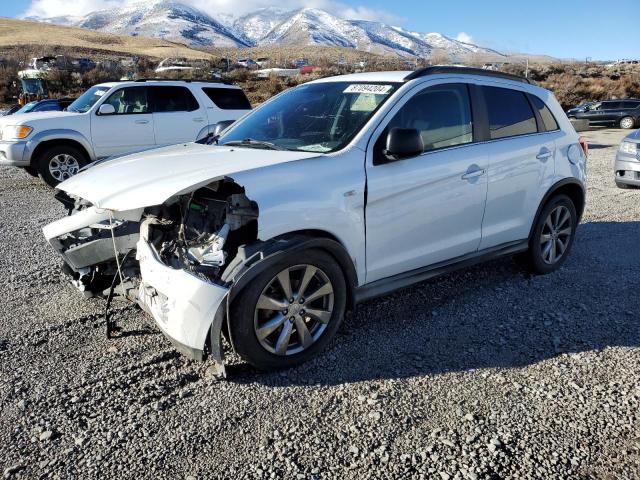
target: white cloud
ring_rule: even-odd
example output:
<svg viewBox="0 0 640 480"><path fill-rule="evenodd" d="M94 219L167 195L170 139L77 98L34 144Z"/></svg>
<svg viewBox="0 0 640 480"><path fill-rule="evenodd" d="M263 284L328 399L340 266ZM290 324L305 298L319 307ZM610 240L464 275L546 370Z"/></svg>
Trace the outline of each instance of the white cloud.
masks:
<svg viewBox="0 0 640 480"><path fill-rule="evenodd" d="M465 32L461 32L456 36L456 40L460 41L461 42L474 44L473 37Z"/></svg>
<svg viewBox="0 0 640 480"><path fill-rule="evenodd" d="M80 16L98 10L113 8L126 4L139 3L143 6L147 6L157 0L149 0L142 2L135 0L32 0L23 16L52 17L69 15L74 16ZM277 5L278 8L291 10L304 7L311 7L324 9L342 18L378 21L394 24L404 24L404 19L384 10L372 9L365 6L352 7L344 4L337 0L280 0ZM238 16L255 10L259 8L273 6L273 0L176 0L193 6L202 10L215 18L217 13Z"/></svg>

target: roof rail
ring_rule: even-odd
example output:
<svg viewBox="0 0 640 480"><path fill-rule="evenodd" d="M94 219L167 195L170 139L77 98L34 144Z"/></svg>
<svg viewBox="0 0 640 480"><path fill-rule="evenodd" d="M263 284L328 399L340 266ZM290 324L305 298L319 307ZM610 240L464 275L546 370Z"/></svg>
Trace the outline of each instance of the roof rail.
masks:
<svg viewBox="0 0 640 480"><path fill-rule="evenodd" d="M477 68L460 66L429 66L416 70L403 78L407 81L431 75L442 74L461 74L478 75L506 79L531 84L530 80L524 77L508 73Z"/></svg>
<svg viewBox="0 0 640 480"><path fill-rule="evenodd" d="M190 83L194 82L207 83L220 83L230 85L234 83L227 79L223 78L209 79L210 80L204 79L189 79L177 78L173 79L169 78L140 78L133 81L136 82L158 81L177 82L183 82Z"/></svg>

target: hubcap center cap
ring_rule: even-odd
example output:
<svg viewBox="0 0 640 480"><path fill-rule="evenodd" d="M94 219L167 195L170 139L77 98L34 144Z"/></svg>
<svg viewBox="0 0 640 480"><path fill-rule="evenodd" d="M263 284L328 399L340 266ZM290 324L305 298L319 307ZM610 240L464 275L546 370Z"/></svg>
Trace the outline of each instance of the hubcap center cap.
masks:
<svg viewBox="0 0 640 480"><path fill-rule="evenodd" d="M289 313L294 316L299 314L303 307L302 305L298 304L291 304L289 308Z"/></svg>

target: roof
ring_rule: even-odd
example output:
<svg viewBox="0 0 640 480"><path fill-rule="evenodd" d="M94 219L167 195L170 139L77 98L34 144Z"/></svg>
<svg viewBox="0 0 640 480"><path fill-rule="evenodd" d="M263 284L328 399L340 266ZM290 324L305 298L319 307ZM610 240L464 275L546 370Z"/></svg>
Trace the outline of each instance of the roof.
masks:
<svg viewBox="0 0 640 480"><path fill-rule="evenodd" d="M317 82L381 82L402 83L417 79L422 78L432 75L466 75L496 78L524 83L530 83L528 79L519 76L497 71L486 70L469 67L459 66L431 66L412 71L395 71L369 72L343 75L325 78L314 81Z"/></svg>
<svg viewBox="0 0 640 480"><path fill-rule="evenodd" d="M141 79L137 80L129 80L113 82L107 82L96 85L99 86L111 88L115 86L140 86L144 84L161 85L175 85L196 84L202 86L213 86L219 88L240 88L239 86L227 83L221 80L212 81L202 80L192 80L170 79Z"/></svg>

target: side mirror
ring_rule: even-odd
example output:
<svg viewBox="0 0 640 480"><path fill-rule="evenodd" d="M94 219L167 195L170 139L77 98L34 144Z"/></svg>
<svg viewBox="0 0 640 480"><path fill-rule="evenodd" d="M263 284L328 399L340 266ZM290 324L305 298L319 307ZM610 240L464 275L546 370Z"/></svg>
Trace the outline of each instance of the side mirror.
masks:
<svg viewBox="0 0 640 480"><path fill-rule="evenodd" d="M234 120L224 120L226 121L221 121L217 123L214 127L213 132L212 131L213 136L220 136L225 129L226 129L236 121Z"/></svg>
<svg viewBox="0 0 640 480"><path fill-rule="evenodd" d="M99 107L98 114L101 115L112 115L116 113L115 108L113 105L109 104L103 104Z"/></svg>
<svg viewBox="0 0 640 480"><path fill-rule="evenodd" d="M421 135L417 129L401 128L391 128L387 136L386 143L386 149L382 152L386 158L393 161L416 156L424 152L424 146Z"/></svg>

